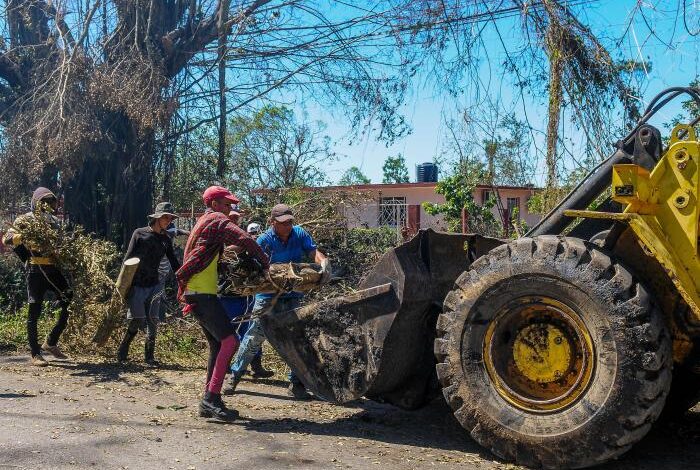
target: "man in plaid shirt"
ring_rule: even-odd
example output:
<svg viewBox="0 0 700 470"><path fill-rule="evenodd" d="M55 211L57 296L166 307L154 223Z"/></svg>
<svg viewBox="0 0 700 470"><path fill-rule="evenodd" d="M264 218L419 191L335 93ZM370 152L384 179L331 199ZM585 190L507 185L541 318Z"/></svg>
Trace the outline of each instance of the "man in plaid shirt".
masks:
<svg viewBox="0 0 700 470"><path fill-rule="evenodd" d="M176 274L179 286L178 298L186 303L185 312L191 312L200 324L209 344L209 356L206 387L204 397L199 407L199 416L231 421L237 418L237 412L226 407L221 398L221 388L232 357L238 346L238 340L233 326L230 322L217 296L218 284L218 262L225 245L238 245L260 262L263 267L265 276L269 278L269 260L255 240L228 218L232 203L236 205L239 201L228 189L218 186L211 186L204 192L203 199L207 209L191 232L186 245L183 264Z"/></svg>

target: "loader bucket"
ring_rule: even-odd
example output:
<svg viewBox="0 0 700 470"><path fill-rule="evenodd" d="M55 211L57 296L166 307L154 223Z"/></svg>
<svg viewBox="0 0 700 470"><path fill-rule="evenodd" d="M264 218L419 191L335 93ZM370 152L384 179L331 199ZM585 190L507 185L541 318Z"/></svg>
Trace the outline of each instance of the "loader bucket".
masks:
<svg viewBox="0 0 700 470"><path fill-rule="evenodd" d="M443 300L460 274L467 269L472 261L503 242L499 240L478 235L451 234L425 230L418 233L413 239L385 253L353 294L311 304L285 313L264 315L261 320L268 339L283 358L294 370L310 391L328 401L347 402L363 396L392 403L403 408L414 408L422 405L430 396L435 387L433 345L437 315L441 312Z"/></svg>

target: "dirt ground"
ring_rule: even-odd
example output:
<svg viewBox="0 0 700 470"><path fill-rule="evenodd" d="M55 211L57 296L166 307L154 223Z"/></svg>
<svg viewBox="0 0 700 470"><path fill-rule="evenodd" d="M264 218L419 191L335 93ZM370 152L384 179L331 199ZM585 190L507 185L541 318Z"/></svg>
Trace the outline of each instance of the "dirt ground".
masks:
<svg viewBox="0 0 700 470"><path fill-rule="evenodd" d="M473 442L453 418L441 399L421 410L410 412L367 401L356 402L351 406L339 406L319 401L299 402L286 396L283 382L271 381L242 381L238 395L226 401L241 411L242 419L233 424L219 424L196 417L198 397L204 372L200 369L169 368L156 371L145 370L135 364L124 369L116 364L82 360L54 361L50 367L38 369L28 365L26 356L0 356L0 468L42 469L77 468L124 469L161 468L165 469L238 468L263 469L294 468L380 468L384 470L421 468L466 469L504 469L517 467L500 461ZM679 421L657 429L620 460L602 467L606 469L700 469L700 412L697 408Z"/></svg>

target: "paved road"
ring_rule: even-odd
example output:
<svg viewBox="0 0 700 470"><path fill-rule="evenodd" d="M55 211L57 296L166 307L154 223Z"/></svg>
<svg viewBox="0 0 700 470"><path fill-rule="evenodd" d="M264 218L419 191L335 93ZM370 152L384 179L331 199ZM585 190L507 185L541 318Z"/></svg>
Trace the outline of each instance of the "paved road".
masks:
<svg viewBox="0 0 700 470"><path fill-rule="evenodd" d="M134 366L124 369L113 364L80 361L54 362L46 369L31 368L22 356L0 356L0 468L71 468L174 469L231 468L268 469L291 468L380 468L384 470L421 468L464 469L495 469L518 468L498 460L469 439L440 400L419 411L408 412L367 401L348 407L319 402L298 402L286 397L282 382L268 381L264 383L242 382L240 394L227 400L239 409L244 418L235 424L220 424L196 418L196 408L203 371L190 369L150 371ZM645 469L700 468L700 412L694 412L679 422L655 431L620 461L607 465L606 469Z"/></svg>

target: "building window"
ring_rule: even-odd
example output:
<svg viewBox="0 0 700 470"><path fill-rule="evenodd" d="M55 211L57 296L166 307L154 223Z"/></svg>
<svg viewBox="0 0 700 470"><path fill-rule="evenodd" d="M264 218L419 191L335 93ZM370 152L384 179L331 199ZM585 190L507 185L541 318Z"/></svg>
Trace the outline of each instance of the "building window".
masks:
<svg viewBox="0 0 700 470"><path fill-rule="evenodd" d="M390 227L402 227L406 225L406 197L381 197L379 203L379 211L378 224L381 228L383 226Z"/></svg>
<svg viewBox="0 0 700 470"><path fill-rule="evenodd" d="M516 221L520 221L520 197L514 198L507 198L507 210L508 216L511 221L515 218Z"/></svg>
<svg viewBox="0 0 700 470"><path fill-rule="evenodd" d="M486 204L487 202L493 198L493 191L491 190L483 190L482 193L482 205Z"/></svg>

